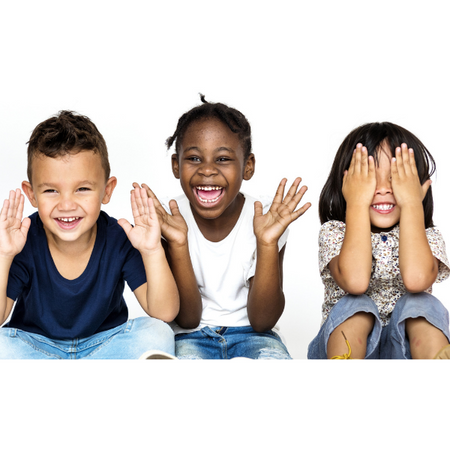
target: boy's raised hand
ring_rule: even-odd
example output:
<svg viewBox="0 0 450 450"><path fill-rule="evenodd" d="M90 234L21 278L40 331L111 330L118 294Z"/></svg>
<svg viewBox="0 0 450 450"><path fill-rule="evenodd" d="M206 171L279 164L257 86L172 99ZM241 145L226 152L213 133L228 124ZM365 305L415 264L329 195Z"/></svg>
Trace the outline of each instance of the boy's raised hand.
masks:
<svg viewBox="0 0 450 450"><path fill-rule="evenodd" d="M401 147L397 147L395 153L395 158L392 158L391 163L392 189L397 203L400 207L400 209L408 204L415 206L421 204L431 184L431 180L426 181L421 185L416 166L413 149L409 148L403 143Z"/></svg>
<svg viewBox="0 0 450 450"><path fill-rule="evenodd" d="M296 209L308 187L304 186L298 189L302 179L297 177L284 198L284 191L287 180L283 179L280 183L271 206L268 212L264 215L261 202L255 202L254 229L255 235L258 241L266 245L272 245L277 244L279 239L286 229L288 225L297 219L307 211L312 203L307 203L297 210Z"/></svg>
<svg viewBox="0 0 450 450"><path fill-rule="evenodd" d="M131 243L134 247L142 253L153 253L161 248L161 230L157 214L152 199L148 197L144 188L135 188L131 193L131 206L135 224L134 228L126 219L119 219L118 222L122 227Z"/></svg>
<svg viewBox="0 0 450 450"><path fill-rule="evenodd" d="M183 217L180 212L176 201L172 199L169 203L171 214L169 214L161 204L156 196L150 188L146 184L142 184L142 187L146 190L148 197L152 199L159 219L159 223L161 227L161 231L163 236L169 243L181 246L187 244L187 237L188 227ZM140 186L136 183L132 183L136 189Z"/></svg>
<svg viewBox="0 0 450 450"><path fill-rule="evenodd" d="M9 199L5 200L0 215L0 255L7 257L13 257L21 252L26 242L28 231L30 227L31 221L28 217L22 220L24 205L24 196L18 188L14 191L10 191Z"/></svg>

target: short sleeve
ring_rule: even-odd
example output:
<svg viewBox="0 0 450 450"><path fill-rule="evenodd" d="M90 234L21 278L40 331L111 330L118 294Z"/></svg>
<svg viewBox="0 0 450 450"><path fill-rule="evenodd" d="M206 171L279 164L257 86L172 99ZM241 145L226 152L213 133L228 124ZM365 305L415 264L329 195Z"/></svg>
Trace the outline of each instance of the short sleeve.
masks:
<svg viewBox="0 0 450 450"><path fill-rule="evenodd" d="M26 258L24 258L22 254L18 254L15 258L11 266L9 273L7 288L7 297L8 297L15 301L18 298L22 291L24 286L28 285L30 281L30 275L27 269L26 263Z"/></svg>
<svg viewBox="0 0 450 450"><path fill-rule="evenodd" d="M447 279L450 274L449 263L446 252L446 247L445 242L441 233L437 228L434 227L426 229L426 233L429 244L433 255L438 259L439 263L438 274L436 280L437 283L441 282Z"/></svg>
<svg viewBox="0 0 450 450"><path fill-rule="evenodd" d="M339 255L341 250L345 234L345 223L338 221L330 221L323 224L319 233L319 270L321 274L335 256Z"/></svg>

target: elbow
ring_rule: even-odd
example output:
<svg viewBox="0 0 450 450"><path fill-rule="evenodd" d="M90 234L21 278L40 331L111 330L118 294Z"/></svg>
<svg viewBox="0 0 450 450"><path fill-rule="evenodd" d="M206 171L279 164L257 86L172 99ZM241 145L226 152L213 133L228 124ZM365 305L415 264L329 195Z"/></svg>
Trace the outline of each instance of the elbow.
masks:
<svg viewBox="0 0 450 450"><path fill-rule="evenodd" d="M335 281L342 290L349 294L357 296L365 294L368 290L371 277L371 270L361 271L349 271L335 270L331 272L331 273Z"/></svg>
<svg viewBox="0 0 450 450"><path fill-rule="evenodd" d="M402 273L402 280L406 290L409 293L417 293L422 292L431 287L435 281L437 276L437 269L428 272L424 271L419 271L416 273Z"/></svg>
<svg viewBox="0 0 450 450"><path fill-rule="evenodd" d="M370 280L355 279L350 282L346 283L345 286L342 287L344 291L345 291L350 294L356 296L365 294L368 289Z"/></svg>
<svg viewBox="0 0 450 450"><path fill-rule="evenodd" d="M260 322L256 321L250 321L250 324L253 330L258 333L263 333L269 331L274 327L276 323L271 324L267 323Z"/></svg>
<svg viewBox="0 0 450 450"><path fill-rule="evenodd" d="M175 320L178 326L184 329L194 329L198 327L200 323L200 319L194 318L183 318L177 317Z"/></svg>
<svg viewBox="0 0 450 450"><path fill-rule="evenodd" d="M279 311L275 312L266 316L262 315L248 313L248 317L250 325L255 332L259 333L263 333L271 330L274 328L282 314L284 307Z"/></svg>
<svg viewBox="0 0 450 450"><path fill-rule="evenodd" d="M191 310L187 311L186 308L181 308L175 320L178 326L185 329L194 329L199 326L201 321L202 309L198 307L198 310Z"/></svg>
<svg viewBox="0 0 450 450"><path fill-rule="evenodd" d="M157 315L153 316L151 313L147 312L151 317L154 317L167 323L169 323L175 320L179 312L179 304L175 305L173 305L171 309L167 309L163 311L160 311Z"/></svg>
<svg viewBox="0 0 450 450"><path fill-rule="evenodd" d="M431 287L434 281L435 280L432 281L424 277L419 277L415 279L405 280L403 280L404 285L407 292L413 294L422 292Z"/></svg>
<svg viewBox="0 0 450 450"><path fill-rule="evenodd" d="M368 288L368 285L364 287L360 286L362 287L357 286L349 288L345 290L347 293L355 296L359 296L365 294Z"/></svg>

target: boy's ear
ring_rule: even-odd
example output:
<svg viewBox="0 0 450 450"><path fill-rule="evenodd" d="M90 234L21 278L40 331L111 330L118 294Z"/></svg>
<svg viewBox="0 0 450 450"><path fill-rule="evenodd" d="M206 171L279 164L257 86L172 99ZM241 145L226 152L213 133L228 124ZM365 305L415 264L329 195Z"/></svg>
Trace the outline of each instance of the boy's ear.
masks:
<svg viewBox="0 0 450 450"><path fill-rule="evenodd" d="M246 180L250 180L252 177L254 173L255 169L255 157L253 153L250 153L249 157L247 159L246 164L244 170L244 174L243 179Z"/></svg>
<svg viewBox="0 0 450 450"><path fill-rule="evenodd" d="M105 192L104 196L102 200L102 204L108 204L110 200L113 192L117 184L117 180L116 177L110 177L106 183Z"/></svg>
<svg viewBox="0 0 450 450"><path fill-rule="evenodd" d="M179 179L180 178L179 173L179 169L178 156L177 154L173 154L171 159L172 163L172 171L175 177L175 178Z"/></svg>
<svg viewBox="0 0 450 450"><path fill-rule="evenodd" d="M33 207L37 208L37 202L34 193L31 183L27 181L23 181L22 184L22 189L25 194Z"/></svg>

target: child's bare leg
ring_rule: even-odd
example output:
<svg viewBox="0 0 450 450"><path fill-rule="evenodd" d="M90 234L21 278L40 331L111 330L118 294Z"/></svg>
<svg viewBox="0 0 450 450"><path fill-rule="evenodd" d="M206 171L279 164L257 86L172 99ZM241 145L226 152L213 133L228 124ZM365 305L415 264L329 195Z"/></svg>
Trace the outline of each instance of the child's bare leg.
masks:
<svg viewBox="0 0 450 450"><path fill-rule="evenodd" d="M416 318L410 318L405 321L406 328L406 332L408 336L410 344L411 355L413 359L433 359L439 351L445 346L449 344L449 342L445 335L437 328L431 324L423 317Z"/></svg>
<svg viewBox="0 0 450 450"><path fill-rule="evenodd" d="M351 347L351 359L362 359L366 356L367 339L373 328L375 319L372 314L364 312L358 312L338 326L331 334L327 346L327 356L329 359L336 356L347 354L349 350L341 331L343 331Z"/></svg>

